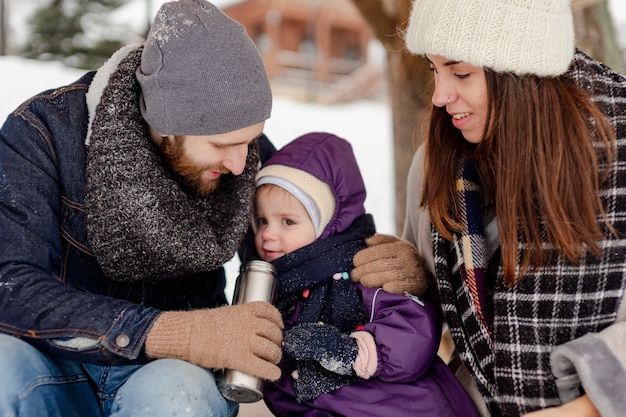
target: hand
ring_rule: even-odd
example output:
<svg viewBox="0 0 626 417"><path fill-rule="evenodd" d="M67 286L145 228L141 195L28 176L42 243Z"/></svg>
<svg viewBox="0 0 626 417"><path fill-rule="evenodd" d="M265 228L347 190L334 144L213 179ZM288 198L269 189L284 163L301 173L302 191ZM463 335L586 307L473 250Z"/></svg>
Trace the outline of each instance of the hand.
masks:
<svg viewBox="0 0 626 417"><path fill-rule="evenodd" d="M321 366L330 371L342 375L354 375L353 365L358 353L358 348L356 340L345 334L343 334L335 327L330 325L311 323L304 323L295 326L286 332L283 346L285 352L296 359L300 359L317 361Z"/></svg>
<svg viewBox="0 0 626 417"><path fill-rule="evenodd" d="M400 294L406 292L420 296L427 290L427 277L422 259L418 254L416 248L409 242L390 235L377 234L365 240L368 247L360 251L354 256L353 263L355 267L351 273L352 280L360 283L366 287L382 287L386 292Z"/></svg>
<svg viewBox="0 0 626 417"><path fill-rule="evenodd" d="M559 407L555 407L542 410L525 414L521 417L602 417L586 394L576 399Z"/></svg>
<svg viewBox="0 0 626 417"><path fill-rule="evenodd" d="M275 365L280 361L282 354L281 348L283 323L279 311L267 302L252 302L238 305L190 311L173 311L162 313L153 324L145 343L145 352L152 358L178 358L206 368L222 368L235 369L266 380L278 380L282 371Z"/></svg>

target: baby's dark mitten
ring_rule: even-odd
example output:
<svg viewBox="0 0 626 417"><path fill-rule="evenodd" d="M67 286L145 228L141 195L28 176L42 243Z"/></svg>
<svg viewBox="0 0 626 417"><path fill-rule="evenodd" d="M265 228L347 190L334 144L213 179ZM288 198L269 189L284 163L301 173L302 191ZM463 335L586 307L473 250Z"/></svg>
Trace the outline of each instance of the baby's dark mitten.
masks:
<svg viewBox="0 0 626 417"><path fill-rule="evenodd" d="M353 365L358 354L358 347L355 339L346 334L341 333L337 328L331 325L312 323L302 323L294 327L285 333L283 347L286 353L296 359L317 361L321 366L330 371L342 375L354 375Z"/></svg>
<svg viewBox="0 0 626 417"><path fill-rule="evenodd" d="M297 367L297 376L293 382L296 395L296 400L300 403L309 401L324 393L327 393L358 381L360 377L349 375L340 375L329 371L322 367L319 362L306 360L299 360Z"/></svg>

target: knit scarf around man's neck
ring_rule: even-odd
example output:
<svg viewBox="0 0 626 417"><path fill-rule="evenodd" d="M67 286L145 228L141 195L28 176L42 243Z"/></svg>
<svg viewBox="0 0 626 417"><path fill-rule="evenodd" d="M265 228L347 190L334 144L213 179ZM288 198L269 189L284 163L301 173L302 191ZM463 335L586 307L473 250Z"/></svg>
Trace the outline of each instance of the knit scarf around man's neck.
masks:
<svg viewBox="0 0 626 417"><path fill-rule="evenodd" d="M88 240L104 273L111 279L129 281L153 281L180 277L201 271L208 271L218 268L233 257L249 225L255 187L254 182L259 157L256 142L250 145L245 169L242 175L223 175L221 184L215 192L205 197L191 195L182 188L150 140L139 109L140 88L134 74L140 62L142 47L128 53L112 71L97 105L91 128L86 171L85 201L87 208L87 222Z"/></svg>

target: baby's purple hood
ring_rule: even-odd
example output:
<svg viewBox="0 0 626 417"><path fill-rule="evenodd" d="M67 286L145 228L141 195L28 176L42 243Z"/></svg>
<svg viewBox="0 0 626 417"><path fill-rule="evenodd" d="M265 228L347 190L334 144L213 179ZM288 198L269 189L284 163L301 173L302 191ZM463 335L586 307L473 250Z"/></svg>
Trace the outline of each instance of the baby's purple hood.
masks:
<svg viewBox="0 0 626 417"><path fill-rule="evenodd" d="M328 184L335 198L336 205L334 214L318 239L322 239L342 232L350 226L354 220L365 213L364 203L366 196L365 186L356 159L349 142L333 134L320 132L313 132L301 136L284 146L265 162L264 167L276 164L298 169L307 172L323 182Z"/></svg>

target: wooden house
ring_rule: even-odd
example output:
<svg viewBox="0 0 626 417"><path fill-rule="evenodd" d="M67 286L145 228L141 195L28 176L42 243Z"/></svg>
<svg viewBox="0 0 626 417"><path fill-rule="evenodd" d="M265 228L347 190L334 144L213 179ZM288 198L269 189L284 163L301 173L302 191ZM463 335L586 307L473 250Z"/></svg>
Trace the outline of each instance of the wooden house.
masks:
<svg viewBox="0 0 626 417"><path fill-rule="evenodd" d="M382 47L374 37L367 23L350 0L248 0L232 2L223 8L224 12L244 25L261 52L275 93L309 101L327 102L338 102L374 96L384 91L383 75L385 65Z"/></svg>

